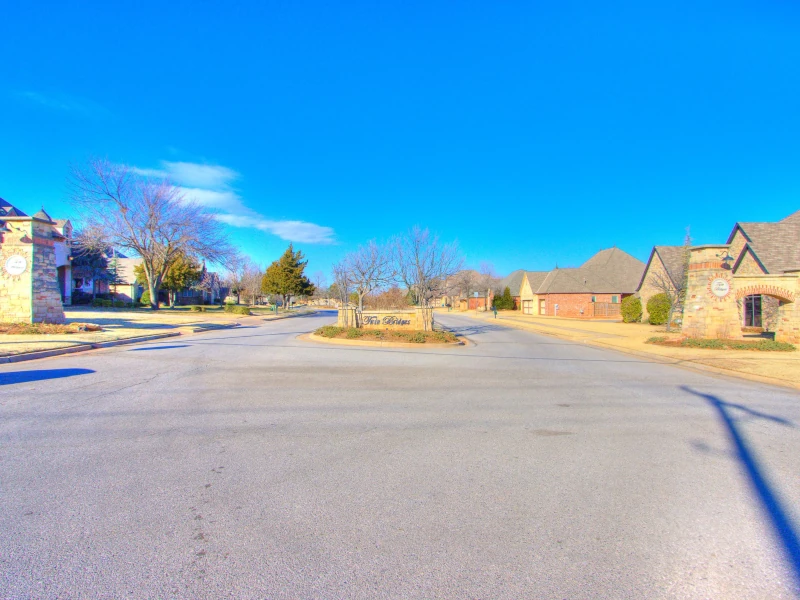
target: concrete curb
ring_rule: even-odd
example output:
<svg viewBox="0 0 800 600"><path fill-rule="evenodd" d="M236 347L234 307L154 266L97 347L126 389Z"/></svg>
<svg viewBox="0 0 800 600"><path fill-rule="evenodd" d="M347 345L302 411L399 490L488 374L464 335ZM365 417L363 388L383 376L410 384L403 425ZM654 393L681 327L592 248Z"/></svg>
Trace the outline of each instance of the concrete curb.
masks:
<svg viewBox="0 0 800 600"><path fill-rule="evenodd" d="M180 336L181 332L170 332L168 333L156 334L145 336L141 336L105 342L91 343L50 350L37 351L2 357L0 357L0 364L14 363L57 356L66 354L70 354L92 350L112 347L149 341L166 338Z"/></svg>
<svg viewBox="0 0 800 600"><path fill-rule="evenodd" d="M348 346L375 347L381 347L390 348L394 347L403 348L422 348L427 347L440 348L444 348L456 346L465 346L467 345L459 335L458 342L434 343L415 343L397 342L341 339L331 338L325 338L312 333L297 335L298 340L316 343Z"/></svg>
<svg viewBox="0 0 800 600"><path fill-rule="evenodd" d="M292 318L309 315L313 314L314 311L306 313L298 314L292 314L279 316L271 318L266 318L262 315L252 315L261 319L262 321L267 322Z"/></svg>
<svg viewBox="0 0 800 600"><path fill-rule="evenodd" d="M197 327L192 329L190 333L200 333L214 331L237 328L242 324L237 322L235 323L220 325L214 325L210 327Z"/></svg>

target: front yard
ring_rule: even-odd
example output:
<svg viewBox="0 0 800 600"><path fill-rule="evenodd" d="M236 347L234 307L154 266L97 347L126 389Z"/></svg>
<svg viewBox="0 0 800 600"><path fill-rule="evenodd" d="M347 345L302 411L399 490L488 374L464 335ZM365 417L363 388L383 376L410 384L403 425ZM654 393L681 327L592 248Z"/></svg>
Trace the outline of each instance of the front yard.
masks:
<svg viewBox="0 0 800 600"><path fill-rule="evenodd" d="M286 316L283 312L277 314L265 307L251 309L251 316L227 312L217 306L205 306L203 312L194 310L190 307L163 308L157 311L146 309L119 309L88 307L65 307L66 326L0 324L0 357L26 353L88 345L121 340L161 333L177 332L184 334L232 326L236 323L258 322ZM303 313L304 309L292 312Z"/></svg>

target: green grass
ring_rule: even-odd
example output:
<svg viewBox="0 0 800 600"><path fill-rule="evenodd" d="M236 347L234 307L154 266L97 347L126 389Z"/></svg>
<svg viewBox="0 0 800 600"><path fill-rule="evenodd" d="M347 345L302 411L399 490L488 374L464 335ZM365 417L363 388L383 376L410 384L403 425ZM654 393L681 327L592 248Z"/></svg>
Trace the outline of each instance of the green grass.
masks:
<svg viewBox="0 0 800 600"><path fill-rule="evenodd" d="M771 340L731 340L717 339L689 338L677 340L670 340L663 336L656 336L648 339L646 343L673 347L694 348L718 350L741 350L754 351L781 352L796 351L796 346L785 342L778 342Z"/></svg>

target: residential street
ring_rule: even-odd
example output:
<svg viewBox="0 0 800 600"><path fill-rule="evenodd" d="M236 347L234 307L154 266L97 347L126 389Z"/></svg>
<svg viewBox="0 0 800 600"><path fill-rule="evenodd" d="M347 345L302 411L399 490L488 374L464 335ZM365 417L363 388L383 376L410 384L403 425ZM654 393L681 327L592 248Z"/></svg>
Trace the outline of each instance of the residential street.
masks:
<svg viewBox="0 0 800 600"><path fill-rule="evenodd" d="M316 345L296 337L336 319L332 312L242 328L24 363L0 365L0 598L677 598L779 599L800 597L800 394L784 389L652 363L635 357L446 313L435 318L471 339L470 347L381 349Z"/></svg>

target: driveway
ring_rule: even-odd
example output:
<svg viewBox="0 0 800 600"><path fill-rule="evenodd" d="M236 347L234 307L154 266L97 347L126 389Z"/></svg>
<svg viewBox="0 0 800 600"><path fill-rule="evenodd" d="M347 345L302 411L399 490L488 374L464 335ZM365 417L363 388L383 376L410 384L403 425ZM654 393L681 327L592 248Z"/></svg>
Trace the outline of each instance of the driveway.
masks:
<svg viewBox="0 0 800 600"><path fill-rule="evenodd" d="M441 322L468 335L474 344L465 348L382 349L315 345L295 338L333 319L332 312L245 328L0 367L0 597L203 598L793 598L799 595L800 565L800 395L784 389L703 374L454 315L436 315Z"/></svg>

